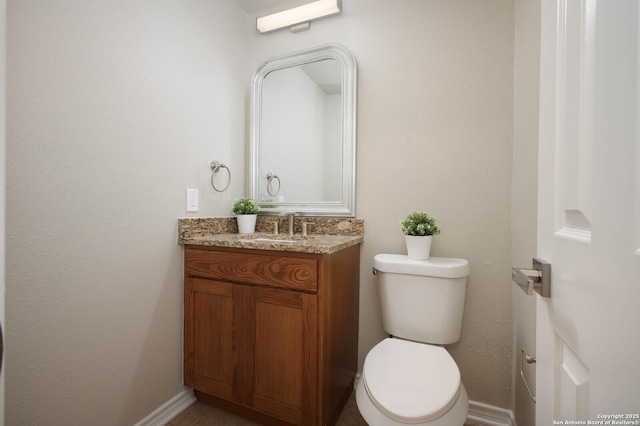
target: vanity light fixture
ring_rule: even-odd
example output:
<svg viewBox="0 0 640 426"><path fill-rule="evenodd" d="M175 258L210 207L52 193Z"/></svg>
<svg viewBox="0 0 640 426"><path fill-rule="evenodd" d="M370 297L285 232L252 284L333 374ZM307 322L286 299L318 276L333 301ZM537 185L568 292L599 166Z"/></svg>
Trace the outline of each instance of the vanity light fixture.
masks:
<svg viewBox="0 0 640 426"><path fill-rule="evenodd" d="M292 33L309 29L311 21L340 14L342 11L342 0L318 0L307 4L269 15L257 18L257 30L262 33L273 31L290 26Z"/></svg>

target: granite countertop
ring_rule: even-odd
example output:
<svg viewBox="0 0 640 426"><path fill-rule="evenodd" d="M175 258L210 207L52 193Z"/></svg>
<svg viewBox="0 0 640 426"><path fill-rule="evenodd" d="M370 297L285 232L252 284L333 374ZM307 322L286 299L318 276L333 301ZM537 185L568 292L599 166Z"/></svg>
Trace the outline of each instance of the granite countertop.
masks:
<svg viewBox="0 0 640 426"><path fill-rule="evenodd" d="M302 217L296 219L295 227L296 235L288 235L288 224L282 219L270 217L258 217L257 232L252 234L238 234L235 217L223 217L221 218L191 218L179 219L179 227L178 243L185 245L197 245L217 247L224 247L306 253L329 254L363 242L364 226L362 219L318 218ZM310 235L304 236L299 233L302 221L309 223ZM276 220L280 222L281 233L276 235L268 231Z"/></svg>
<svg viewBox="0 0 640 426"><path fill-rule="evenodd" d="M183 240L182 244L201 245L206 246L239 248L309 253L324 254L332 253L362 242L362 237L356 236L322 235L314 235L306 236L296 235L292 236L280 234L276 235L265 233L255 233L253 234L218 234L201 236L188 238Z"/></svg>

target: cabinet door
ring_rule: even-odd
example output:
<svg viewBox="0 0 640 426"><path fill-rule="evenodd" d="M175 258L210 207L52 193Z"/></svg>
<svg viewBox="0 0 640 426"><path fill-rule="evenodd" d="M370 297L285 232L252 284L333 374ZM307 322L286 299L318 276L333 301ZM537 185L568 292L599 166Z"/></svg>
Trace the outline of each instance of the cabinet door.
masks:
<svg viewBox="0 0 640 426"><path fill-rule="evenodd" d="M242 288L225 282L192 278L185 278L184 357L184 380L186 385L226 400L235 400L239 366L238 355L238 337L241 329L240 312L242 297Z"/></svg>
<svg viewBox="0 0 640 426"><path fill-rule="evenodd" d="M307 425L316 424L318 411L317 404L317 296L298 292L256 287L246 287L244 299L244 316L243 370L244 402L260 411L297 425Z"/></svg>

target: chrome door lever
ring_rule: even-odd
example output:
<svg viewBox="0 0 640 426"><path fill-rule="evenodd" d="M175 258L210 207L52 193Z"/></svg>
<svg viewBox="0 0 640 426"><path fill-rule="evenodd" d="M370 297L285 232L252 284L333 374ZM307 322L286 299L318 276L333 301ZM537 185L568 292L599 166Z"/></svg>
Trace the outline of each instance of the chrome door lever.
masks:
<svg viewBox="0 0 640 426"><path fill-rule="evenodd" d="M532 263L532 269L512 268L512 279L526 294L531 295L534 290L542 296L545 297L550 297L551 272L550 273L551 264L541 259L534 258Z"/></svg>

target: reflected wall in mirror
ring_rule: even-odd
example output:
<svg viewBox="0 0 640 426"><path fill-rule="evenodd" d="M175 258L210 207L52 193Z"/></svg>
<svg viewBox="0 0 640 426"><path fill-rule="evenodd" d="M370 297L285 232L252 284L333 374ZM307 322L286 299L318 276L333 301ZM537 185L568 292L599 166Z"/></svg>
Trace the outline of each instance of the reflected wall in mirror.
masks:
<svg viewBox="0 0 640 426"><path fill-rule="evenodd" d="M263 121L261 146L263 155L260 168L278 176L279 181L273 182L267 189L268 179L259 179L261 202L274 202L274 195L281 200L299 203L318 202L339 202L341 195L340 182L342 159L341 147L342 143L340 112L341 108L341 66L334 58L315 62L271 72L265 76L262 88L262 117ZM278 182L281 186L278 192Z"/></svg>
<svg viewBox="0 0 640 426"><path fill-rule="evenodd" d="M353 55L342 46L326 45L310 50L272 59L262 66L255 75L252 96L252 125L250 177L250 192L261 208L261 214L275 214L294 212L310 215L335 216L355 216L355 167L356 65Z"/></svg>

